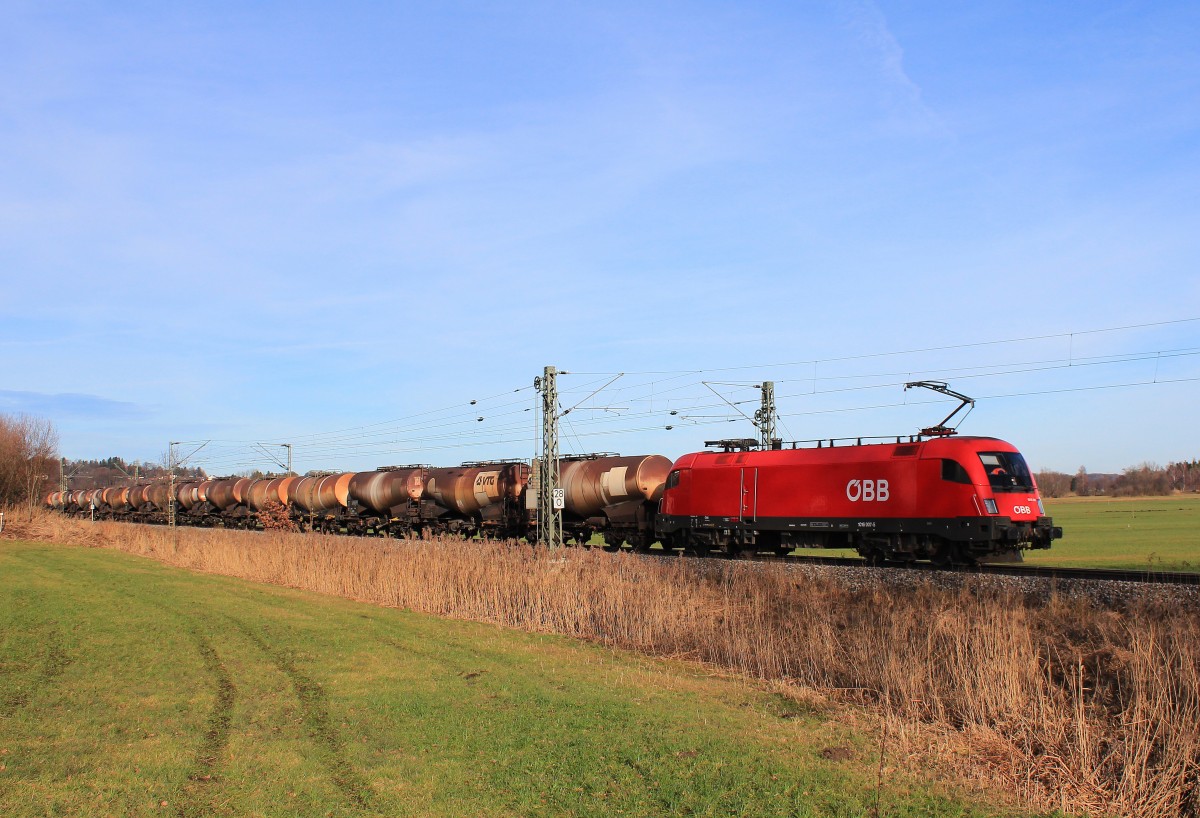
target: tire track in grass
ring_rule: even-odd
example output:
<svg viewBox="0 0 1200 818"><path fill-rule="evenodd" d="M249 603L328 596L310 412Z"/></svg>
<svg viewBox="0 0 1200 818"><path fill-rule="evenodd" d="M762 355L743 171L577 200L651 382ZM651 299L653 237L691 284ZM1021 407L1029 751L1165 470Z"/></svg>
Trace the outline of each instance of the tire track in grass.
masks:
<svg viewBox="0 0 1200 818"><path fill-rule="evenodd" d="M63 646L61 632L55 623L45 623L26 631L32 639L37 639L39 634L44 653L38 670L34 677L0 700L0 718L12 717L19 710L29 705L34 691L43 689L55 683L72 659Z"/></svg>
<svg viewBox="0 0 1200 818"><path fill-rule="evenodd" d="M217 812L216 794L212 785L221 782L218 773L222 765L223 752L228 745L232 731L233 711L237 696L236 688L225 664L204 632L198 618L156 600L148 600L125 591L119 592L136 603L147 603L180 621L197 650L212 684L214 701L208 717L200 746L176 807L176 814L181 818L189 818L212 815Z"/></svg>
<svg viewBox="0 0 1200 818"><path fill-rule="evenodd" d="M222 616L232 624L289 680L297 697L304 722L320 752L320 759L334 785L358 808L370 809L378 799L369 783L344 755L345 742L331 723L327 696L321 686L297 668L294 659L286 651L273 647L264 636L247 623L226 613ZM150 602L170 615L187 622L186 628L196 643L207 669L216 680L216 696L203 743L197 754L196 773L189 775L177 813L182 818L214 814L219 806L209 785L220 780L215 773L230 736L236 689L216 650L205 636L199 618L175 609L159 601ZM198 797L207 789L206 797Z"/></svg>
<svg viewBox="0 0 1200 818"><path fill-rule="evenodd" d="M300 670L289 653L275 647L250 626L238 619L226 614L227 618L253 643L267 656L275 667L289 679L292 684L301 708L303 718L310 731L310 736L321 752L322 760L333 782L348 800L360 809L371 809L378 798L371 785L345 756L345 743L331 722L327 695L320 685Z"/></svg>
<svg viewBox="0 0 1200 818"><path fill-rule="evenodd" d="M220 781L218 772L222 765L223 753L229 742L232 726L233 707L236 700L236 688L228 671L212 644L193 621L188 623L188 630L201 656L206 670L215 683L215 696L201 745L197 752L192 773L188 775L188 784L184 785L176 813L181 818L188 818L211 815L216 812L215 794L210 785Z"/></svg>
<svg viewBox="0 0 1200 818"><path fill-rule="evenodd" d="M73 660L64 646L62 631L56 621L35 621L28 624L15 622L8 626L25 634L27 639L38 644L41 649L33 655L42 654L35 674L22 685L18 683L15 689L5 694L0 700L0 718L10 718L19 710L29 705L34 692L53 685ZM25 589L19 589L13 594L14 610L20 611L45 607L40 595ZM28 670L34 663L32 657L27 661L10 662L5 660L0 666L5 671L3 676L9 676L14 668Z"/></svg>

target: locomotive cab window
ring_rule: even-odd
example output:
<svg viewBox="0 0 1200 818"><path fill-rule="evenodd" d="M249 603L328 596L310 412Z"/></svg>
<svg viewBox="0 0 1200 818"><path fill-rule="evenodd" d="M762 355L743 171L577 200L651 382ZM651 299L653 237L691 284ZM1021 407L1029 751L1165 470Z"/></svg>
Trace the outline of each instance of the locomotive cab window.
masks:
<svg viewBox="0 0 1200 818"><path fill-rule="evenodd" d="M958 462L952 459L942 459L942 479L946 481L965 484L972 484L971 478L965 468Z"/></svg>
<svg viewBox="0 0 1200 818"><path fill-rule="evenodd" d="M1019 453L1011 452L980 452L979 457L992 488L998 491L1020 492L1031 491L1033 487L1033 480L1025 461Z"/></svg>
<svg viewBox="0 0 1200 818"><path fill-rule="evenodd" d="M665 485L665 489L670 489L679 485L680 479L680 470L674 470L669 473Z"/></svg>

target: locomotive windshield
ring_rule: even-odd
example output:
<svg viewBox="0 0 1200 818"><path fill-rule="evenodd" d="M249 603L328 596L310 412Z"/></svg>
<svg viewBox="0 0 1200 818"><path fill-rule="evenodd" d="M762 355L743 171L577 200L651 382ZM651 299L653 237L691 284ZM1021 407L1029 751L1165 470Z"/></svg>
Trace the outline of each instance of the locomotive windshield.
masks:
<svg viewBox="0 0 1200 818"><path fill-rule="evenodd" d="M981 452L979 456L992 488L997 491L1024 492L1033 490L1033 480L1025 460L1018 452Z"/></svg>

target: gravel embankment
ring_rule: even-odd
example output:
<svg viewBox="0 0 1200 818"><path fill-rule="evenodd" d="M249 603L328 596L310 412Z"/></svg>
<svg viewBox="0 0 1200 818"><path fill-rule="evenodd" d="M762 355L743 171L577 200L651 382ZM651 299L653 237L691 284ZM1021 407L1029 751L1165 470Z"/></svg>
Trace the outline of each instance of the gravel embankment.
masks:
<svg viewBox="0 0 1200 818"><path fill-rule="evenodd" d="M1200 586L1190 585L1012 576L900 568L787 564L786 569L810 576L839 579L853 590L883 583L895 587L917 587L929 585L954 591L967 587L1045 599L1054 594L1070 597L1082 597L1101 607L1118 609L1141 603L1200 606Z"/></svg>

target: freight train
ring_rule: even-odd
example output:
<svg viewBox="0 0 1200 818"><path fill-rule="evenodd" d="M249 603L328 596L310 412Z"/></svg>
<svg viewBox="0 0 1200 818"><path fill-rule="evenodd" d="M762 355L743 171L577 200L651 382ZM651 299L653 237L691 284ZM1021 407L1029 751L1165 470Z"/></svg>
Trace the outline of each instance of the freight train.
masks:
<svg viewBox="0 0 1200 818"><path fill-rule="evenodd" d="M599 536L607 549L648 550L655 542L665 549L703 554L786 553L798 548L852 548L871 561L929 560L955 563L1018 557L1024 549L1048 548L1063 533L1046 514L1033 476L1018 449L991 437L956 437L939 428L938 434L871 442L834 440L760 448L751 441L713 441L712 450L686 454L673 462L661 455L624 457L604 453L560 459L564 537L583 545ZM447 469L424 466L385 467L372 472L289 475L252 480L241 476L174 484L175 520L188 525L258 528L269 508L283 509L300 529L398 537L441 535L536 539L539 462L481 461ZM68 514L151 523L166 523L172 494L167 483L51 493L45 503Z"/></svg>

